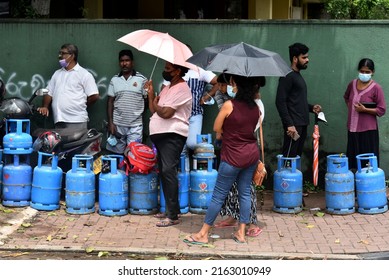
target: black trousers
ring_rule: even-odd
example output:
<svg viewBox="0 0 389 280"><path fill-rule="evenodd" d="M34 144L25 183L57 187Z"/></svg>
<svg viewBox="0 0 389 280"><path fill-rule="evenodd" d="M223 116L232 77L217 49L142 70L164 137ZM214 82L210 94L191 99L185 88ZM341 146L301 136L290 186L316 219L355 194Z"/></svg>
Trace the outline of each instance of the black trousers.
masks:
<svg viewBox="0 0 389 280"><path fill-rule="evenodd" d="M284 127L284 140L283 144L282 153L284 157L293 157L300 156L301 158L306 137L307 137L307 126L297 126L295 127L300 137L300 138L295 141L289 136L287 134L287 127Z"/></svg>
<svg viewBox="0 0 389 280"><path fill-rule="evenodd" d="M379 167L379 133L378 129L376 130L371 130L363 132L352 132L348 131L347 154L349 165L349 169L357 170L357 161L356 156L360 154L370 153L374 153L377 158L377 163ZM365 167L366 162L361 162L361 168Z"/></svg>
<svg viewBox="0 0 389 280"><path fill-rule="evenodd" d="M149 135L151 140L157 149L158 153L158 162L159 174L161 179L164 197L166 202L166 216L172 220L177 220L180 213L180 208L178 199L179 195L178 184L178 168L181 153L186 142L187 137L174 133L164 133L160 134Z"/></svg>

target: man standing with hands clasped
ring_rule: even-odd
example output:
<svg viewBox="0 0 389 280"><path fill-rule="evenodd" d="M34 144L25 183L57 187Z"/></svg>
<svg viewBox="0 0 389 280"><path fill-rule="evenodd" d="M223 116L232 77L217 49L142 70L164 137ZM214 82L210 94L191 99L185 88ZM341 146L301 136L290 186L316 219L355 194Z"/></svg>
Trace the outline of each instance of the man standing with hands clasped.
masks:
<svg viewBox="0 0 389 280"><path fill-rule="evenodd" d="M55 127L58 128L87 129L87 125L89 120L87 107L95 103L99 98L99 92L94 78L91 73L79 65L78 60L78 47L72 44L63 44L59 52L58 57L61 68L54 73L49 82L47 88L50 92L43 97L42 107L38 108L39 113L46 116L49 116L49 106L51 105Z"/></svg>
<svg viewBox="0 0 389 280"><path fill-rule="evenodd" d="M318 114L321 110L321 106L317 104L315 105L308 104L307 93L307 87L305 81L300 72L300 70L306 69L309 61L308 54L309 49L306 45L299 43L295 43L289 46L289 59L290 57L292 71L288 73L285 77L280 77L276 97L276 106L282 122L284 130L284 138L282 151L283 157L292 157L301 156L302 154L304 144L307 134L307 128L309 124L309 112Z"/></svg>
<svg viewBox="0 0 389 280"><path fill-rule="evenodd" d="M107 111L108 123L108 128L111 141L107 141L106 149L117 154L122 154L129 143L136 142L142 143L143 139L143 114L145 107L145 101L147 97L147 93L144 88L147 78L134 69L134 58L131 50L120 50L118 59L121 71L111 79L108 89ZM117 140L111 143L112 139ZM119 136L117 139L115 135Z"/></svg>

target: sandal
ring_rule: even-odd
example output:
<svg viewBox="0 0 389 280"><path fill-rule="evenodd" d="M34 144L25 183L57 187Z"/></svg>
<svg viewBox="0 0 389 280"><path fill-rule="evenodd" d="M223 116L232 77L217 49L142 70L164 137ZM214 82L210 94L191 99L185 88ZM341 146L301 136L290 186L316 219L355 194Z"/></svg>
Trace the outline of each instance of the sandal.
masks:
<svg viewBox="0 0 389 280"><path fill-rule="evenodd" d="M166 219L161 220L158 222L156 224L157 227L167 227L179 224L181 222L178 220L172 220L168 218L164 218Z"/></svg>
<svg viewBox="0 0 389 280"><path fill-rule="evenodd" d="M230 223L224 220L223 220L219 222L214 225L215 228L222 228L235 227L239 224L237 223L239 222L235 221L232 223Z"/></svg>
<svg viewBox="0 0 389 280"><path fill-rule="evenodd" d="M166 214L164 213L158 213L154 215L154 218L162 219L166 218Z"/></svg>
<svg viewBox="0 0 389 280"><path fill-rule="evenodd" d="M192 236L193 235L191 235L187 237L182 241L184 242L191 245L198 245L203 246L201 245L206 245L209 243L207 242L203 242L195 240Z"/></svg>
<svg viewBox="0 0 389 280"><path fill-rule="evenodd" d="M251 237L257 237L262 231L262 229L258 227L256 227L254 228L248 229L246 232L246 236Z"/></svg>
<svg viewBox="0 0 389 280"><path fill-rule="evenodd" d="M163 219L167 218L166 213L158 213L153 216L154 218ZM178 214L177 217L180 218L181 216L181 214Z"/></svg>
<svg viewBox="0 0 389 280"><path fill-rule="evenodd" d="M231 237L236 243L241 244L247 244L246 240L243 241L239 240L237 236L233 233L232 232Z"/></svg>

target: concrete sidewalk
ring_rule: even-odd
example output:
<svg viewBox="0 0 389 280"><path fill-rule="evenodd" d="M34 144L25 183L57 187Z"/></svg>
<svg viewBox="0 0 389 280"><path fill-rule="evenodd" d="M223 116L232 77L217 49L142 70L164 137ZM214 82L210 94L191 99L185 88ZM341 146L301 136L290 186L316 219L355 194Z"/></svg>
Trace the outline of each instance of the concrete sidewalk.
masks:
<svg viewBox="0 0 389 280"><path fill-rule="evenodd" d="M98 215L98 203L94 214L74 215L67 214L63 205L57 211L38 211L29 207L12 209L19 212L19 219L0 223L0 228L12 227L12 230L0 231L0 250L85 251L89 248L98 251L119 252L156 255L177 254L196 257L219 256L223 258L253 259L351 259L384 258L389 249L389 212L371 215L357 213L345 215L319 215L325 210L325 191L304 198L305 208L300 214L282 214L272 211L273 202L272 191L264 191L264 204L258 211L258 219L264 231L257 237L248 239L248 244L238 244L230 238L234 228L213 229L212 234L219 235L217 239L210 238L210 243L206 246L188 245L182 241L185 236L200 229L204 216L190 213L181 216L181 224L165 228L159 228L154 225L158 220L151 215L129 215L109 217ZM4 212L0 211L0 215L4 217ZM321 208L319 212L314 208Z"/></svg>

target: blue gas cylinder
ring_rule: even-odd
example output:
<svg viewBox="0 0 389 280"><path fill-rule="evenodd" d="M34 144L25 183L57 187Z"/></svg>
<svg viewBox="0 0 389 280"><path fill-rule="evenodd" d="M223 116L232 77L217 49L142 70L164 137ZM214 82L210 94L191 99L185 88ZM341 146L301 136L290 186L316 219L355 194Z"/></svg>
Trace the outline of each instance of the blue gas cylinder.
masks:
<svg viewBox="0 0 389 280"><path fill-rule="evenodd" d="M158 178L157 173L153 172L148 173L150 174L130 173L129 178L129 211L131 214L144 215L153 214L158 212Z"/></svg>
<svg viewBox="0 0 389 280"><path fill-rule="evenodd" d="M358 212L364 214L375 214L387 212L388 208L386 194L385 175L382 169L378 168L377 157L372 153L368 153L366 154L361 154L356 156L358 169L355 175L356 188L357 196ZM362 168L362 162L367 162L366 167Z"/></svg>
<svg viewBox="0 0 389 280"><path fill-rule="evenodd" d="M102 162L103 166L107 164L109 165L109 169L106 171L102 171L99 176L99 214L107 216L119 216L128 214L128 177L122 169L118 168L119 164L123 161L124 157L120 155L110 155L102 157Z"/></svg>
<svg viewBox="0 0 389 280"><path fill-rule="evenodd" d="M0 149L0 201L2 197L3 183L3 166L4 168L3 159L3 149Z"/></svg>
<svg viewBox="0 0 389 280"><path fill-rule="evenodd" d="M33 173L33 177L31 195L31 199L30 206L35 209L40 210L56 210L60 208L60 198L62 182L63 171L58 165L58 156L53 154L38 152L38 165L34 168ZM50 163L44 163L43 158L49 159Z"/></svg>
<svg viewBox="0 0 389 280"><path fill-rule="evenodd" d="M335 155L331 155L327 156L327 171L328 173L332 173L339 174L346 173L349 171L348 164L348 158L343 154L333 154Z"/></svg>
<svg viewBox="0 0 389 280"><path fill-rule="evenodd" d="M198 158L195 156L193 156L193 169L190 173L189 206L190 204L189 210L191 213L200 214L205 214L207 210L211 200L212 196L216 183L218 172L214 169L212 169L213 163L213 157L207 158Z"/></svg>
<svg viewBox="0 0 389 280"><path fill-rule="evenodd" d="M354 175L348 168L348 158L340 154L336 154L327 156L327 172L325 175L325 192L326 208L326 212L330 214L350 214L355 212L355 200L354 179Z"/></svg>
<svg viewBox="0 0 389 280"><path fill-rule="evenodd" d="M4 153L11 154L26 154L32 152L32 137L30 134L30 120L26 119L7 119L6 122L6 134L3 138Z"/></svg>
<svg viewBox="0 0 389 280"><path fill-rule="evenodd" d="M212 144L212 138L211 134L207 134L203 135L204 134L198 134L196 139L197 143L194 148L194 156L198 157L199 158L204 158L213 157L214 155L214 147Z"/></svg>
<svg viewBox="0 0 389 280"><path fill-rule="evenodd" d="M30 205L31 193L32 173L32 169L29 163L29 155L5 155L5 164L3 168L3 184L2 203L4 206L19 207L28 206Z"/></svg>
<svg viewBox="0 0 389 280"><path fill-rule="evenodd" d="M72 214L86 214L95 212L95 175L92 168L93 166L93 156L85 155L78 155L73 156L72 161L72 167L66 174L65 200L66 204L66 212Z"/></svg>
<svg viewBox="0 0 389 280"><path fill-rule="evenodd" d="M189 192L190 180L190 176L189 172L186 171L186 156L182 154L180 158L180 166L178 174L178 182L179 196L179 200L180 210L181 214L185 214L189 212ZM160 188L160 212L163 213L166 211L166 203L165 198L163 192L163 188L162 183L161 181Z"/></svg>
<svg viewBox="0 0 389 280"><path fill-rule="evenodd" d="M281 213L298 213L302 211L302 186L303 181L302 172L297 169L297 165L298 157L284 157L281 155L277 155L277 169L274 174L274 178L273 191L274 191L273 198L274 203L273 207L273 211Z"/></svg>

